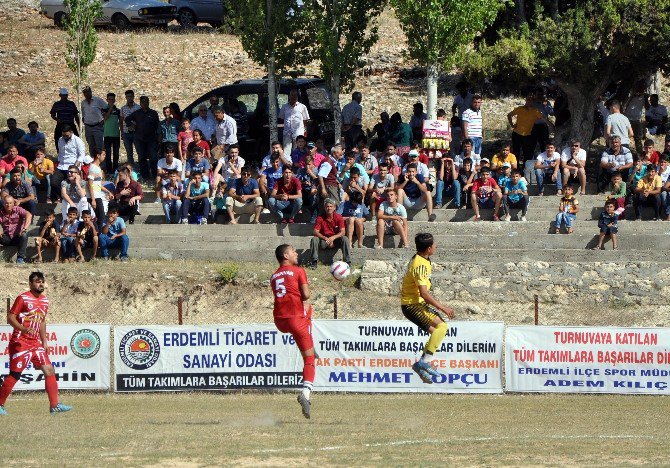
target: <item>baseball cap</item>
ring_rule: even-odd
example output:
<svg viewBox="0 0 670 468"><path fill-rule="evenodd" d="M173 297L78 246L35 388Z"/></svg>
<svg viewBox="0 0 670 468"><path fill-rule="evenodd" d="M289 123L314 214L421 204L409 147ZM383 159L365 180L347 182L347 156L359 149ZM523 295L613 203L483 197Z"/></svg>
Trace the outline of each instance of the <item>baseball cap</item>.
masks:
<svg viewBox="0 0 670 468"><path fill-rule="evenodd" d="M419 155L418 151L414 150L412 150L408 153L409 157L418 157Z"/></svg>
<svg viewBox="0 0 670 468"><path fill-rule="evenodd" d="M487 158L481 158L481 162L485 162L490 163L490 160Z"/></svg>
<svg viewBox="0 0 670 468"><path fill-rule="evenodd" d="M61 87L59 91L59 95L68 95L69 93L68 89L64 87Z"/></svg>
<svg viewBox="0 0 670 468"><path fill-rule="evenodd" d="M511 168L511 164L507 162L506 162L502 164L502 167L507 167Z"/></svg>
<svg viewBox="0 0 670 468"><path fill-rule="evenodd" d="M316 144L315 143L310 141L311 142L308 142L306 146L309 148L316 148Z"/></svg>

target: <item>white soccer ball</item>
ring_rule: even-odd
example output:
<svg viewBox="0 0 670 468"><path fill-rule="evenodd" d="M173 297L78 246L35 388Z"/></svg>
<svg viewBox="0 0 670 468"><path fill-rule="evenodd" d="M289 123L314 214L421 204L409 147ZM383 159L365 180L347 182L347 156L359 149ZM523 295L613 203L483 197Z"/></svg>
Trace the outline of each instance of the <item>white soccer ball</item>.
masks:
<svg viewBox="0 0 670 468"><path fill-rule="evenodd" d="M330 271L332 275L336 280L341 281L345 279L349 276L351 272L350 267L346 262L342 261L335 261L331 266Z"/></svg>

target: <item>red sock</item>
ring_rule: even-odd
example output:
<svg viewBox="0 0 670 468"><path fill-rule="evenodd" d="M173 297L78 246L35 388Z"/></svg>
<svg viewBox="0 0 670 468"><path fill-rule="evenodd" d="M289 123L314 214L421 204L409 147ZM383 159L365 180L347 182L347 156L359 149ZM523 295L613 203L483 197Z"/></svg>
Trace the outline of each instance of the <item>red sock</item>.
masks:
<svg viewBox="0 0 670 468"><path fill-rule="evenodd" d="M313 383L315 379L315 355L309 356L304 356L303 379L304 382L309 382Z"/></svg>
<svg viewBox="0 0 670 468"><path fill-rule="evenodd" d="M7 375L5 378L1 388L0 389L0 406L4 406L5 403L8 397L11 393L15 384L19 381L15 377L11 375Z"/></svg>
<svg viewBox="0 0 670 468"><path fill-rule="evenodd" d="M55 375L45 376L45 389L47 393L49 400L51 409L52 408L58 405L58 387L57 380Z"/></svg>

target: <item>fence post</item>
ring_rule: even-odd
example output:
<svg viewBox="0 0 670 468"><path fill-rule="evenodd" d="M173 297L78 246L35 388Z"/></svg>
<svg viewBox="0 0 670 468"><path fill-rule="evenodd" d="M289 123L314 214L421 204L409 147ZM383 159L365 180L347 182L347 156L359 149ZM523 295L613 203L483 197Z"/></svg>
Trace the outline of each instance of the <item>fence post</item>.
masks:
<svg viewBox="0 0 670 468"><path fill-rule="evenodd" d="M537 294L535 294L534 297L534 324L537 326L539 322L539 298Z"/></svg>
<svg viewBox="0 0 670 468"><path fill-rule="evenodd" d="M179 295L177 303L178 315L178 323L179 325L183 325L183 296Z"/></svg>
<svg viewBox="0 0 670 468"><path fill-rule="evenodd" d="M338 296L336 295L334 295L333 308L333 315L334 319L337 319L338 317Z"/></svg>

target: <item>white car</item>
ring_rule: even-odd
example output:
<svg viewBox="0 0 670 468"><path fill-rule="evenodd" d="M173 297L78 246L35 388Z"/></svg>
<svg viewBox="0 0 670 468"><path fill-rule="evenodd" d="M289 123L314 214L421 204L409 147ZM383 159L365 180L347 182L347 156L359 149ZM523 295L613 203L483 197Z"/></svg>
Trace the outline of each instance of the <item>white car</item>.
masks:
<svg viewBox="0 0 670 468"><path fill-rule="evenodd" d="M112 25L119 29L127 29L134 25L165 25L177 17L177 8L159 0L102 0L102 16L96 21L95 25ZM67 12L62 0L41 0L41 12L48 18L53 19L56 26L61 27Z"/></svg>

